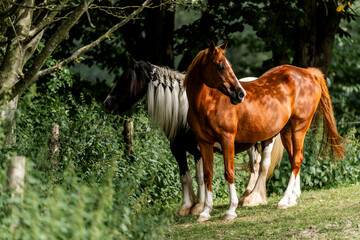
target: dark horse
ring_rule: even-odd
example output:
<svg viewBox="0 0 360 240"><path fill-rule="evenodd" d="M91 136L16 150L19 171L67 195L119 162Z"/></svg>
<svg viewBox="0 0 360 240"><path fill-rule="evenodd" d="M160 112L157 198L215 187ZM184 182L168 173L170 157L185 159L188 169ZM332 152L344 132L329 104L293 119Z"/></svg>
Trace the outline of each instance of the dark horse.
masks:
<svg viewBox="0 0 360 240"><path fill-rule="evenodd" d="M322 72L314 67L305 69L287 65L276 67L268 71L255 81L247 83L240 83L236 77L229 62L225 56L226 42L218 47L212 42L207 49L200 52L195 58L186 73L185 84L189 103L188 122L190 127L197 137L201 152L204 168L204 178L207 189L205 207L197 221L205 221L209 219L212 205L213 147L216 142L220 143L223 150L225 169L225 178L229 184L230 206L225 216L226 221L236 218L235 210L238 202L234 182L234 155L237 149L236 143L246 145L261 141L264 146L262 155L260 176L252 192L245 201L259 198L259 193L265 191L258 185L265 182L265 177L270 161L270 153L272 149L274 137L280 133L283 144L288 153L291 166L291 176L284 196L277 206L281 208L293 206L300 194L300 167L303 160L303 146L305 135L318 108L323 118L323 125L326 132L325 138L331 146L331 150L339 157L344 156L344 149L341 143L344 139L338 134L328 90Z"/></svg>
<svg viewBox="0 0 360 240"><path fill-rule="evenodd" d="M129 55L129 65L115 85L104 102L104 106L110 114L121 114L131 109L133 105L147 97L147 110L150 118L155 124L160 126L169 140L171 150L179 166L182 188L183 200L179 212L180 215L188 215L190 212L195 215L200 213L203 209L205 200L205 188L203 176L203 165L200 152L198 148L196 137L193 132L189 129L187 122L188 101L183 83L185 75L167 68L156 66L147 62L135 60ZM254 187L258 177L259 164L261 156L258 151L258 147L252 147L255 144L251 144L252 148L248 151L250 158L250 169L251 171L249 183L245 192L244 196L248 196ZM186 151L194 156L196 167L196 178L198 185L197 205L195 203L195 197L192 185L192 179L188 167L186 156ZM268 176L269 178L275 167L281 160L283 149L280 138L278 138L271 156L271 165ZM266 193L258 203L249 203L243 204L249 206L267 202ZM243 151L243 148L238 148L237 152Z"/></svg>

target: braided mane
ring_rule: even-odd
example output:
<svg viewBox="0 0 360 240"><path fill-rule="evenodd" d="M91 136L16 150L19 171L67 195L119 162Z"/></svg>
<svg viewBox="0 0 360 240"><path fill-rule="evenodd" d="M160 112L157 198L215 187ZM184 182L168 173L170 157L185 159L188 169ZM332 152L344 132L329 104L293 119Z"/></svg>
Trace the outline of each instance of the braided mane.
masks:
<svg viewBox="0 0 360 240"><path fill-rule="evenodd" d="M149 116L152 119L153 123L160 126L169 140L172 141L180 129L187 126L187 117L188 105L186 93L183 82L186 75L168 68L155 66L153 65L152 79L149 84L147 94L147 108Z"/></svg>

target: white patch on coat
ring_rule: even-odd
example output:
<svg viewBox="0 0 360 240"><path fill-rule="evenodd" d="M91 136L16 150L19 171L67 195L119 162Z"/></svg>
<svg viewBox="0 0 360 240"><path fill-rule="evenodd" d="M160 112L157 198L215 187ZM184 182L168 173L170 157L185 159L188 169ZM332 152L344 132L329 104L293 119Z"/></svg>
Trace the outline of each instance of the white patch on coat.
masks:
<svg viewBox="0 0 360 240"><path fill-rule="evenodd" d="M237 216L235 211L238 205L238 199L234 183L230 184L228 182L229 190L230 200L229 209L226 214L228 215Z"/></svg>
<svg viewBox="0 0 360 240"><path fill-rule="evenodd" d="M293 193L296 197L297 198L299 198L301 194L301 189L300 174L300 169L296 177L295 187Z"/></svg>
<svg viewBox="0 0 360 240"><path fill-rule="evenodd" d="M179 177L182 185L183 194L183 198L181 206L181 210L183 208L191 208L195 202L193 189L192 186L192 179L189 171L187 171L185 175Z"/></svg>
<svg viewBox="0 0 360 240"><path fill-rule="evenodd" d="M292 171L288 185L283 197L278 204L278 208L287 208L295 205L296 203L296 197L295 199L295 203L294 200L293 193L294 191L296 179L294 174Z"/></svg>
<svg viewBox="0 0 360 240"><path fill-rule="evenodd" d="M228 67L231 69L231 67L227 59L225 59L225 61Z"/></svg>
<svg viewBox="0 0 360 240"><path fill-rule="evenodd" d="M218 150L222 151L222 148L220 143L219 142L215 142L214 145L214 147L220 149Z"/></svg>
<svg viewBox="0 0 360 240"><path fill-rule="evenodd" d="M265 204L267 203L266 194L266 178L269 166L270 166L271 162L271 154L273 147L275 138L273 138L271 143L263 149L262 154L260 165L259 177L258 178L254 188L250 194L244 199L243 206L255 206L261 204Z"/></svg>
<svg viewBox="0 0 360 240"><path fill-rule="evenodd" d="M208 218L210 217L210 213L212 209L213 205L212 192L208 190L206 190L206 194L205 205L204 210L201 212L200 216L206 217Z"/></svg>
<svg viewBox="0 0 360 240"><path fill-rule="evenodd" d="M197 162L196 165L196 178L198 186L198 195L197 197L198 203L203 203L205 202L206 192L206 187L204 181L203 163L203 161L201 157Z"/></svg>
<svg viewBox="0 0 360 240"><path fill-rule="evenodd" d="M255 80L259 78L253 77L246 77L244 78L239 79L240 82L250 82Z"/></svg>

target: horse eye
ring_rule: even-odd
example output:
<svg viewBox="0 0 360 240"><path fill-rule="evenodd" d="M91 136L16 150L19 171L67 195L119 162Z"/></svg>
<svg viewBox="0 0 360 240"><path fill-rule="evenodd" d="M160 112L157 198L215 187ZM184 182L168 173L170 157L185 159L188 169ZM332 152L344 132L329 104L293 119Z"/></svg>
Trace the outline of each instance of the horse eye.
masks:
<svg viewBox="0 0 360 240"><path fill-rule="evenodd" d="M224 70L225 69L225 65L222 64L217 67L219 71L220 70Z"/></svg>

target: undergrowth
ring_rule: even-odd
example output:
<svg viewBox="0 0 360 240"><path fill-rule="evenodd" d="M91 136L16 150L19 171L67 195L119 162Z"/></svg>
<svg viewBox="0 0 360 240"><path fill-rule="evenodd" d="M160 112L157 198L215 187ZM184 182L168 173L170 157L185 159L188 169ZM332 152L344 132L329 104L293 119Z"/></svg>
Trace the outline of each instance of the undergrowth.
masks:
<svg viewBox="0 0 360 240"><path fill-rule="evenodd" d="M5 145L5 131L10 128L4 125L0 131L0 239L162 239L169 226L175 213L174 206L179 207L181 202L181 189L177 164L170 151L168 141L160 130L150 128L150 124L143 107L139 105L131 118L135 123L134 155L130 159L126 154L122 135L124 118L108 115L101 105L101 99L94 99L88 94L72 93L72 79L62 71L52 76L55 80L31 87L27 93L20 98L17 112L15 117L16 125L15 133L17 141L15 145ZM318 161L317 154L320 141L320 132L308 134L304 151L304 161L301 169L302 189L314 189L342 184L349 184L360 181L359 144L353 128L345 137L353 141L346 145L348 156L341 161L333 162L327 157ZM25 155L27 160L24 200L10 197L9 191L5 189L7 181L6 173L10 156ZM213 191L215 203L228 199L228 189L224 177L224 167L222 157L216 155L214 163ZM274 175L268 184L268 193L281 194L285 190L290 174L290 166L285 153L280 169L275 170ZM60 148L58 154L52 155L49 151L50 127L56 124L60 126ZM248 173L236 171L235 183L239 195L244 191L248 178ZM188 160L192 175L195 180L195 163L189 154ZM235 160L237 164L248 160L247 154L239 154ZM58 84L59 80L66 84ZM54 164L56 158L59 165ZM194 189L196 193L196 183Z"/></svg>

